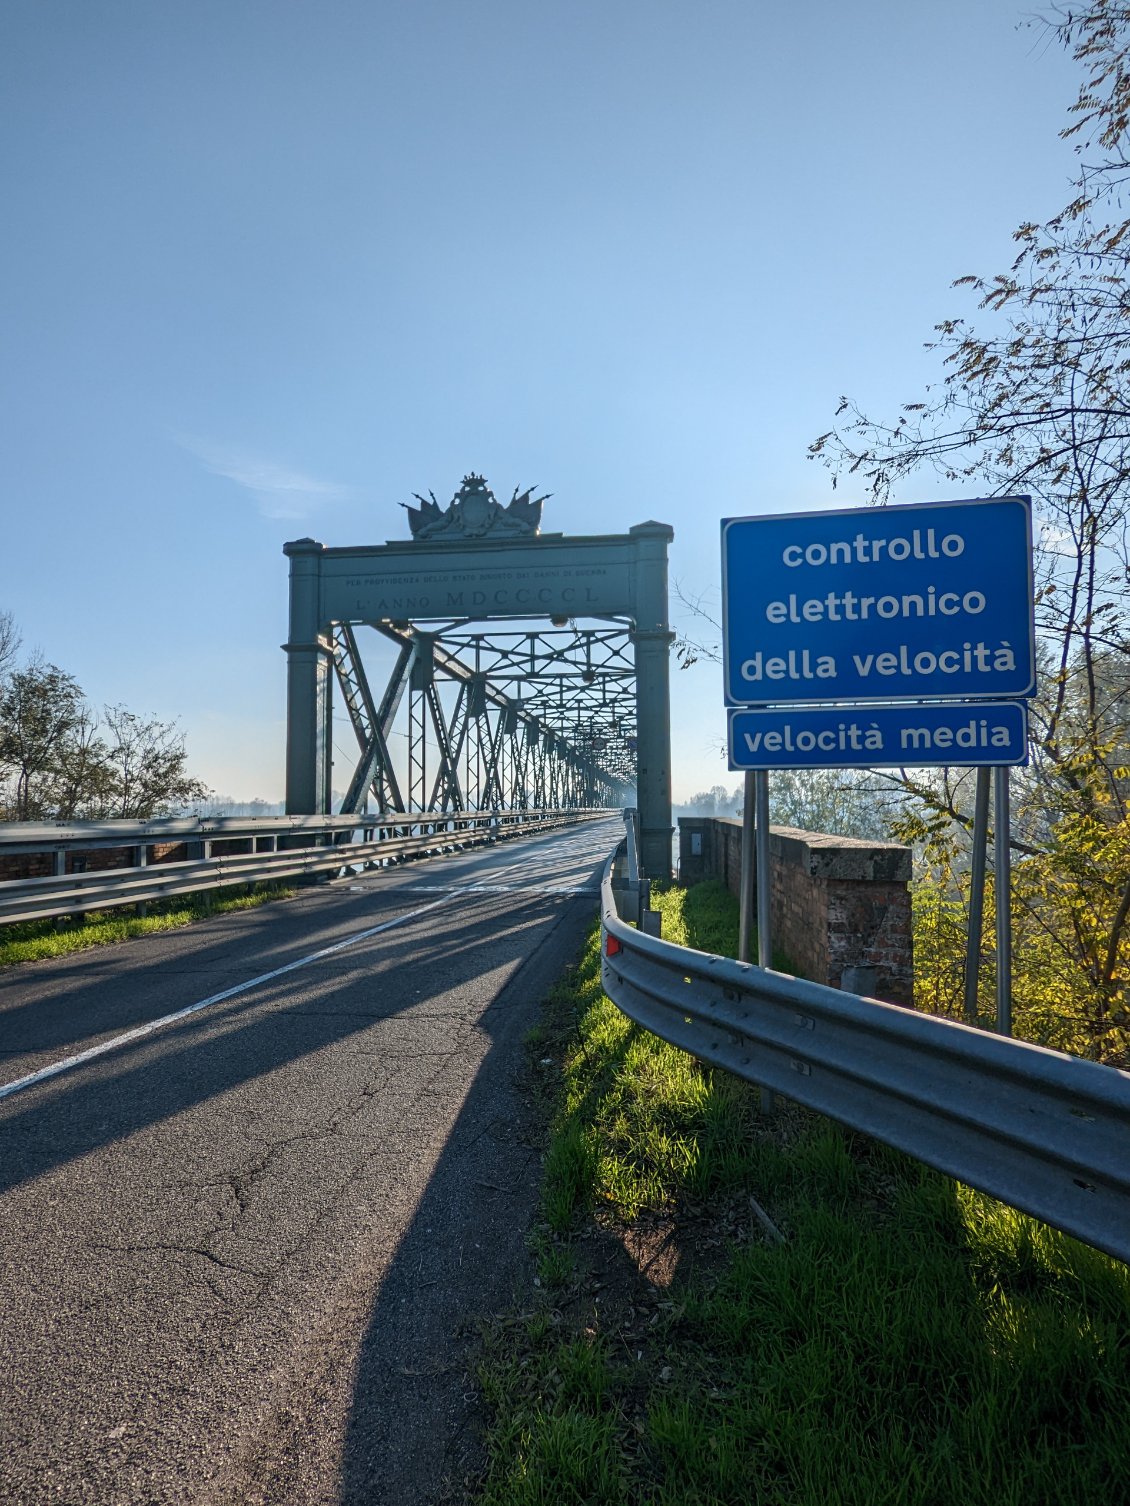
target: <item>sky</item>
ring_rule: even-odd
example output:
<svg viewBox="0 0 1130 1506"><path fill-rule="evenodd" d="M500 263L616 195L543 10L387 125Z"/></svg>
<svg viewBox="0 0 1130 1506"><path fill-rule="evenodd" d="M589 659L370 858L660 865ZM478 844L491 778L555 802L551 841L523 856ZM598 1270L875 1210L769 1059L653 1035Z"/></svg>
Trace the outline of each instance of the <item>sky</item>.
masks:
<svg viewBox="0 0 1130 1506"><path fill-rule="evenodd" d="M473 469L506 501L517 484L551 492L542 527L568 533L619 533L649 518L672 524L671 582L718 614L720 518L857 505L865 500L805 456L845 393L886 416L940 374L925 344L938 320L972 308L954 278L1008 268L1016 224L1048 217L1066 202L1074 154L1057 136L1078 88L1078 70L1015 0L794 0L569 0L5 0L0 7L0 301L0 500L0 607L13 611L25 643L76 676L89 698L178 723L196 776L235 799L283 797L288 539L312 535L328 545L375 544L408 536L399 503L431 488L444 503ZM740 778L725 772L721 672L708 663L672 675L674 799ZM949 498L944 484L924 475L899 501ZM673 600L675 627L695 624Z"/></svg>

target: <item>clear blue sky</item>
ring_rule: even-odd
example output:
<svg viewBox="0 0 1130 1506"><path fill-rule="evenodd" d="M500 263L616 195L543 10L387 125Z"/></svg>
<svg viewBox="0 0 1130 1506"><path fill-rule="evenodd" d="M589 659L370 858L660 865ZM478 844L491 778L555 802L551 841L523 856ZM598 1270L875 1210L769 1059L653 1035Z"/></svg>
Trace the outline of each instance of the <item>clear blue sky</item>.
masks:
<svg viewBox="0 0 1130 1506"><path fill-rule="evenodd" d="M1064 202L1073 155L1057 137L1079 82L1070 60L1022 22L1031 12L1011 0L796 0L599 0L6 0L0 10L0 286L3 296L0 604L14 610L26 643L77 676L89 696L181 723L194 771L222 793L282 796L287 578L281 543L307 533L336 546L405 536L400 502L430 487L445 501L468 469L482 470L500 495L535 482L551 492L546 528L615 533L649 517L673 524L672 575L692 593L718 594L720 517L860 502L804 456L844 392L887 414L937 372L922 346L938 318L969 308L953 277L1007 267L1015 224L1051 214ZM677 799L729 777L715 749L724 734L720 673L706 666L673 678L674 790ZM906 501L947 495L928 477Z"/></svg>

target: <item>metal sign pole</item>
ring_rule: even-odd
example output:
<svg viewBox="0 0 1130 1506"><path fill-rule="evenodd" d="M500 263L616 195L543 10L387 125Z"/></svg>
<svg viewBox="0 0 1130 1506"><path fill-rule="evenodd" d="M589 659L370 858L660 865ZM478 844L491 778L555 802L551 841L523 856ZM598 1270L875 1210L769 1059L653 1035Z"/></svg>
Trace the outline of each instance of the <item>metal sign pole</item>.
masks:
<svg viewBox="0 0 1130 1506"><path fill-rule="evenodd" d="M769 802L769 778L767 770L759 770L754 773L756 808L755 836L756 840L756 880L758 965L765 968L771 966L771 892Z"/></svg>
<svg viewBox="0 0 1130 1506"><path fill-rule="evenodd" d="M769 771L759 770L752 774L755 788L756 810L755 836L756 844L756 881L758 965L767 969L771 964L771 874L769 796ZM760 1105L762 1113L771 1114L775 1108L775 1094L763 1086L760 1091Z"/></svg>
<svg viewBox="0 0 1130 1506"><path fill-rule="evenodd" d="M1009 769L1002 765L994 768L995 843L994 857L996 917L997 973L996 993L998 1033L1011 1036L1012 1024L1011 975L1011 891Z"/></svg>
<svg viewBox="0 0 1130 1506"><path fill-rule="evenodd" d="M968 936L964 994L964 1017L967 1023L975 1023L977 1016L978 985L983 927L990 787L990 768L984 766L977 769L976 793L971 861L971 885L969 905Z"/></svg>
<svg viewBox="0 0 1130 1506"><path fill-rule="evenodd" d="M738 960L744 962L750 961L750 941L753 928L754 853L755 775L747 770L744 776L744 795L740 879Z"/></svg>

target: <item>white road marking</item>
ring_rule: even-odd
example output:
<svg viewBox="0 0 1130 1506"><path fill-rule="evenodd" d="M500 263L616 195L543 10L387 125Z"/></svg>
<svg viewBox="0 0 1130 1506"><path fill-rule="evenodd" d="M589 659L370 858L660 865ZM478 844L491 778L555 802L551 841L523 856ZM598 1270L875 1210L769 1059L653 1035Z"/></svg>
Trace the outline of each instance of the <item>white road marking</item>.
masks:
<svg viewBox="0 0 1130 1506"><path fill-rule="evenodd" d="M569 886L537 887L525 883L505 885L497 884L470 884L456 887L452 886L415 884L406 892L461 893L475 894L482 893L519 893L533 896L556 895L575 895L580 894L597 895L600 891L598 887L573 887Z"/></svg>
<svg viewBox="0 0 1130 1506"><path fill-rule="evenodd" d="M261 984L291 972L321 958L334 954L363 940L393 928L446 903L451 894L461 893L461 889L450 889L442 898L416 908L271 971L255 977L176 1011L128 1031L6 1084L0 1085L0 1100L72 1069L128 1043L146 1036L166 1026L186 1018L214 1004L224 1001Z"/></svg>

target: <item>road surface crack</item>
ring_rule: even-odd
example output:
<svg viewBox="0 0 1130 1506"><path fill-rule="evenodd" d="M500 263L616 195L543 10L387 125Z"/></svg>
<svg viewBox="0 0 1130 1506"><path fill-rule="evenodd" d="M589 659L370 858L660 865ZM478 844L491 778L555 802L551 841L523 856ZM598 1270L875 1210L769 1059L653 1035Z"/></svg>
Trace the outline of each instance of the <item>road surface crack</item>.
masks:
<svg viewBox="0 0 1130 1506"><path fill-rule="evenodd" d="M268 1274L258 1269L245 1266L224 1259L203 1245L191 1245L168 1242L149 1242L133 1244L96 1244L91 1247L102 1252L131 1254L160 1252L177 1253L183 1255L197 1255L211 1262L222 1269L264 1281L268 1280Z"/></svg>

